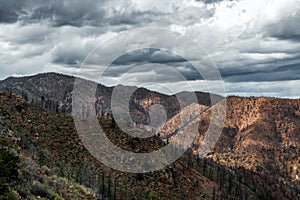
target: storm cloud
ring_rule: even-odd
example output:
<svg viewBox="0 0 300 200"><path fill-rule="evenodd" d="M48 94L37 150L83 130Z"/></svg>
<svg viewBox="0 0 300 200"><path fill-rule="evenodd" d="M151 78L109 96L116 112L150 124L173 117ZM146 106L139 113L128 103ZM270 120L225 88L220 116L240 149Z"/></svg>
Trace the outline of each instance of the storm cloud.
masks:
<svg viewBox="0 0 300 200"><path fill-rule="evenodd" d="M173 0L164 2L157 0L132 0L128 1L110 0L93 1L67 0L25 0L21 1L15 0L8 1L0 0L0 59L1 79L14 75L23 75L49 71L53 71L70 74L74 74L88 55L92 52L95 47L125 31L136 28L151 27L162 27L186 36L198 43L207 53L207 58L198 61L205 63L207 59L211 59L217 65L225 83L227 94L278 96L296 98L300 96L295 90L288 90L286 86L296 87L300 78L300 5L298 0L277 1L269 0L254 1L250 0ZM204 80L186 59L174 53L159 49L141 49L128 52L116 59L104 73L104 84L113 85L119 81L129 71L141 65L150 64L157 67L151 70L129 74L132 80L121 84L137 85L148 84L139 82L140 78L132 76L157 76L157 81L165 84L176 85L179 91L187 89L179 82L172 82L165 70L159 70L159 63L173 68L183 75L198 90L205 90ZM185 46L190 58L197 57L198 53ZM116 42L107 52L108 54L121 46ZM83 73L93 73L95 69L90 69ZM164 42L175 46L166 38Z"/></svg>

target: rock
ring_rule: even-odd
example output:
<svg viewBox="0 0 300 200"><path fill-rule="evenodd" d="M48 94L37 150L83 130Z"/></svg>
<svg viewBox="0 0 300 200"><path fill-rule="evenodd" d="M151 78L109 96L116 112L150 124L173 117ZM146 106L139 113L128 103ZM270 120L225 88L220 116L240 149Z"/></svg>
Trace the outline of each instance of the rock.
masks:
<svg viewBox="0 0 300 200"><path fill-rule="evenodd" d="M13 137L14 133L12 130L9 130L8 132L8 136L11 137Z"/></svg>
<svg viewBox="0 0 300 200"><path fill-rule="evenodd" d="M50 171L48 167L44 165L40 168L41 173L44 174L49 175L50 173Z"/></svg>

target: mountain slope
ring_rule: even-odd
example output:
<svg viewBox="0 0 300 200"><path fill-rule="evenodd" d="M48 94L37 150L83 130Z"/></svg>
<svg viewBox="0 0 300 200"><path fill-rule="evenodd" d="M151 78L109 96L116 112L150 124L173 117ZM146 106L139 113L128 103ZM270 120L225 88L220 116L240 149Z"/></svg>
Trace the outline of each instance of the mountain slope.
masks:
<svg viewBox="0 0 300 200"><path fill-rule="evenodd" d="M249 179L249 184L253 181L250 177L252 173L261 183L259 184L263 191L271 194L273 198L280 197L290 199L294 197L299 197L300 193L299 181L296 180L296 169L300 164L300 117L299 113L300 105L300 100L296 100L269 98L253 98L229 97L227 100L227 111L225 124L221 135L213 151L208 157L218 163L228 167L237 172L246 180ZM203 139L203 137L206 133L210 118L209 110L199 118L199 134L194 143L199 144ZM249 171L248 175L245 171Z"/></svg>
<svg viewBox="0 0 300 200"><path fill-rule="evenodd" d="M242 195L244 191L256 192L256 197L263 199L278 198L293 199L298 198L300 193L299 182L296 178L300 168L300 135L300 100L296 100L269 98L256 98L228 97L225 124L221 135L213 151L205 158L199 161L195 158L196 167L193 171L206 176L219 185L219 194L229 193L228 198L233 195ZM189 101L185 102L186 108L180 109L176 96L169 96L139 88L134 93L129 104L131 115L135 122L145 125L149 122L149 108L153 105L158 103L167 107L167 121L159 135L167 143L166 137L172 137L168 140L176 139L176 133L183 128L179 122L180 116L195 116L201 113L199 117L193 120L183 119L187 123L185 131L191 131L190 127L199 125L196 137L192 146L194 155L203 147L203 143L211 117L211 110L217 108L221 104L211 105L207 93L197 93L199 104L189 104ZM25 88L36 88L31 92L38 97L47 93L46 99L60 99L59 109L63 108L68 113L70 106L73 77L51 73L31 77L19 78L10 78L0 83L1 87L20 95L24 98L25 94L21 92ZM117 128L110 128L111 120L103 115L100 115L102 124L108 131L112 130L117 134L107 135L124 149L138 151L149 151L160 148L163 143L159 140L138 140L128 137ZM102 96L96 105L106 112L110 112L110 98L113 88L109 88L99 85L96 97ZM62 126L66 129L51 130L59 135L70 129L74 124L67 114L62 118L58 114L51 118L55 121L59 118L59 123L70 120ZM59 82L60 78L64 80L66 95L57 97L52 82ZM240 185L247 185L247 189L235 194L230 193L240 189L230 189L231 175ZM51 140L45 139L43 148L58 146L64 138L53 137ZM189 152L183 156L187 163L191 163ZM50 109L38 100L35 104L48 109ZM128 87L119 86L127 96ZM177 95L187 96L191 93L183 92ZM182 166L180 173L190 170ZM225 180L221 179L224 168L226 176ZM65 157L76 157L77 153L73 153ZM96 102L91 102L90 106L94 106ZM221 110L216 115L222 115ZM49 120L47 116L43 122ZM60 152L54 154L59 157ZM39 132L45 132L42 128ZM81 145L77 147L83 149ZM33 87L31 82L35 83Z"/></svg>
<svg viewBox="0 0 300 200"><path fill-rule="evenodd" d="M44 110L15 96L0 92L1 139L8 141L6 147L15 152L20 161L17 180L10 180L9 194L3 198L14 199L35 199L39 196L48 199L119 199L208 199L234 196L238 197L247 196L251 199L257 199L255 193L236 176L232 175L228 169L207 160L200 160L195 158L188 152L172 165L160 171L143 174L134 174L119 172L104 166L91 156L82 144L76 132L71 116L56 113ZM100 125L107 131L108 137L116 144L126 149L138 152L151 151L164 145L157 137L141 140L135 143L136 139L130 137L118 129L109 118L99 118ZM221 178L213 175L213 171L223 174ZM213 181L209 179L222 180L222 185L217 181Z"/></svg>

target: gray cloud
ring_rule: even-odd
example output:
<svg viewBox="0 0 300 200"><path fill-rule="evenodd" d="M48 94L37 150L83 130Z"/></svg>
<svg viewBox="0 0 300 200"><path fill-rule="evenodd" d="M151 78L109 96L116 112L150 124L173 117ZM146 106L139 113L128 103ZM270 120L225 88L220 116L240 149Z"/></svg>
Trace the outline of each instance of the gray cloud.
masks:
<svg viewBox="0 0 300 200"><path fill-rule="evenodd" d="M166 81L166 78L169 74L164 70L159 70L160 66L155 65L158 64L162 64L171 67L184 76L186 80L203 80L203 78L195 68L188 61L181 57L176 55L171 52L165 50L155 49L139 49L141 50L136 50L125 54L116 59L112 64L106 71L104 74L106 76L118 77L125 73L127 73L134 68L137 70L139 67L143 68L143 65L153 66L153 69L147 68L149 71L154 70L159 77L161 81Z"/></svg>
<svg viewBox="0 0 300 200"><path fill-rule="evenodd" d="M26 0L29 2L23 7L22 6L23 14L18 15L18 19L25 23L33 23L38 22L42 20L49 20L53 26L63 26L67 25L74 26L80 26L90 24L101 25L103 17L105 16L105 11L100 7L98 5L101 5L102 1L97 1L97 5L95 5L95 1L90 0L84 1L75 0L71 1L67 0L59 1L51 0L46 2L37 0L38 1L30 1Z"/></svg>
<svg viewBox="0 0 300 200"><path fill-rule="evenodd" d="M118 65L123 65L137 63L167 63L182 62L186 62L186 60L170 52L164 51L166 50L152 49L140 49L142 50L137 50L133 52L128 52L128 53L121 56L114 61L113 64Z"/></svg>
<svg viewBox="0 0 300 200"><path fill-rule="evenodd" d="M25 5L26 4L25 1L20 1L14 0L8 1L4 0L0 0L0 22L5 23L13 23L17 21L19 16L20 15L24 13L23 8Z"/></svg>
<svg viewBox="0 0 300 200"><path fill-rule="evenodd" d="M23 23L37 23L43 20L49 21L51 25L56 27L65 26L75 26L79 27L88 25L95 26L105 26L110 25L114 26L124 24L132 25L139 24L145 24L150 23L155 20L159 20L160 16L164 15L162 12L153 11L125 10L121 12L112 7L113 8L105 9L104 6L107 0L100 1L86 0L88 1L72 0L74 1L66 0L59 1L53 0L48 1L36 0L26 0L22 1L14 0L9 1L1 0L0 17L0 22L5 23L13 23L19 20Z"/></svg>
<svg viewBox="0 0 300 200"><path fill-rule="evenodd" d="M197 0L195 1L202 2L208 4L215 3L223 1L224 0Z"/></svg>
<svg viewBox="0 0 300 200"><path fill-rule="evenodd" d="M225 77L225 80L229 82L257 82L276 81L280 81L295 80L299 80L300 78L300 69L296 69L298 70L293 70L293 72L287 70L287 71L271 71L251 72L246 73L248 72L240 73L238 76L237 74L228 76L229 77ZM299 66L300 63L296 65Z"/></svg>
<svg viewBox="0 0 300 200"><path fill-rule="evenodd" d="M69 25L70 26L75 26L79 27L88 25L93 26L116 26L125 24L130 25L158 24L161 26L165 26L173 22L178 22L192 24L196 15L199 19L213 16L213 10L208 10L204 7L200 8L194 8L190 7L184 10L179 5L172 7L174 14L167 11L151 9L145 10L140 10L135 8L133 3L116 2L117 5L123 5L127 9L117 9L109 4L111 2L106 0L97 1L89 0L85 1L75 0L72 1L68 0L63 0L59 1L53 0L46 1L40 0L26 0L22 1L14 0L9 1L1 0L0 17L0 22L5 23L13 23L17 21L24 23L37 23L43 20L49 21L51 25L57 27ZM176 13L178 12L182 13L179 15Z"/></svg>
<svg viewBox="0 0 300 200"><path fill-rule="evenodd" d="M56 1L56 3L49 5L38 7L33 10L29 14L22 17L24 21L29 22L36 22L42 20L50 20L54 26L63 26L67 25L74 26L79 26L86 25L90 24L101 25L103 16L105 15L104 11L100 9L93 9L93 7L89 7L90 3L85 1L76 2L76 4L71 3L66 5L61 1Z"/></svg>
<svg viewBox="0 0 300 200"><path fill-rule="evenodd" d="M291 82L300 80L300 21L300 7L296 5L297 0L289 0L285 3L275 2L271 3L267 0L258 1L254 3L249 0L213 0L185 1L173 0L166 2L145 0L141 1L135 0L126 1L110 0L95 1L65 0L60 1L54 0L47 1L41 0L14 0L8 1L0 0L0 57L1 79L13 74L22 74L49 71L65 72L72 74L74 70L78 68L86 56L98 45L107 39L124 31L134 28L149 27L164 27L188 36L202 46L209 55L199 62L205 63L209 57L215 62L231 93L247 93L247 83L273 83L277 81L276 88L280 83ZM138 51L130 52L117 58L104 74L109 83L113 83L124 74L130 70L146 63L154 64L163 64L172 67L182 74L186 79L194 82L203 79L194 68L184 59L169 52L153 49L146 49ZM150 70L142 72L145 76L152 74L156 75L158 81L165 82L172 81L166 72L155 67L152 73ZM197 53L188 47L184 47L189 58L197 57ZM162 41L169 46L177 46L166 38ZM249 85L249 94L258 94L258 90L254 91ZM279 91L274 88L272 93L278 95ZM117 41L112 48L120 48ZM107 54L111 53L115 49L108 49ZM89 73L96 69L90 69L84 73ZM235 85L243 85L242 89ZM131 77L140 73L133 73ZM295 96L295 91L290 93ZM267 88L272 90L271 86Z"/></svg>
<svg viewBox="0 0 300 200"><path fill-rule="evenodd" d="M93 40L89 41L81 41L80 37L69 35L69 40L62 41L58 44L56 44L51 53L51 62L54 64L62 65L68 67L74 67L78 68L84 59L93 48L94 47L91 43L93 42Z"/></svg>
<svg viewBox="0 0 300 200"><path fill-rule="evenodd" d="M300 10L295 11L297 12L291 13L290 13L277 22L273 24L268 25L266 28L267 32L269 36L274 37L280 39L284 39L291 40L300 41Z"/></svg>

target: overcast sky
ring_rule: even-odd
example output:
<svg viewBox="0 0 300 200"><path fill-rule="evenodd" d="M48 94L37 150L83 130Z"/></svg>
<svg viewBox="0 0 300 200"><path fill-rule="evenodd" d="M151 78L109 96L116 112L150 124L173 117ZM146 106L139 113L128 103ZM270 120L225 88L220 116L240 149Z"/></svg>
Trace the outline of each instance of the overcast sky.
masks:
<svg viewBox="0 0 300 200"><path fill-rule="evenodd" d="M210 57L218 67L224 81L227 95L288 97L300 99L300 0L197 0L129 0L125 1L109 0L47 0L0 0L0 79L15 75L24 75L52 71L70 74L75 74L82 62L93 49L104 41L128 30L145 27L162 27L187 36L202 46ZM133 85L141 85L146 84L126 74L126 70L145 63L162 64L172 67L182 73L196 90L205 90L204 81L199 78L185 60L168 52L155 49L148 49L140 51L134 51L122 56L113 63L113 67L106 72L103 83L113 85L122 79L124 84ZM157 80L165 84L176 86L178 91L187 90L183 83L164 76L164 71L158 68L150 73L144 72L144 76L159 76ZM124 73L131 78L125 79ZM162 87L155 90L163 91ZM117 43L114 48L119 48Z"/></svg>

